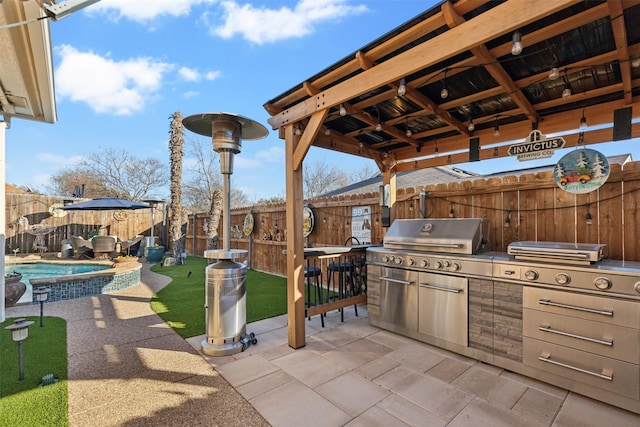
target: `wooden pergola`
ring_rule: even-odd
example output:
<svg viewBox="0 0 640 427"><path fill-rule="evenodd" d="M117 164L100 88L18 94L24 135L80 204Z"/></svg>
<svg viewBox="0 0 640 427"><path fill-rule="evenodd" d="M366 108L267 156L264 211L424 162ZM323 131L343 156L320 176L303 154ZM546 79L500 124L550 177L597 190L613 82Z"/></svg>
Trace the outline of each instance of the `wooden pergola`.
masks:
<svg viewBox="0 0 640 427"><path fill-rule="evenodd" d="M525 141L534 129L544 135L562 133L568 147L635 138L640 134L640 83L640 0L612 0L594 1L572 0L509 0L501 2L484 0L445 1L265 104L271 126L279 131L286 144L287 256L289 345L296 349L305 345L303 201L303 161L310 147L315 146L374 159L391 189L390 214L394 220L395 173L408 170L509 156L509 147L516 141ZM519 40L523 50L512 49ZM587 121L586 130L578 125Z"/></svg>

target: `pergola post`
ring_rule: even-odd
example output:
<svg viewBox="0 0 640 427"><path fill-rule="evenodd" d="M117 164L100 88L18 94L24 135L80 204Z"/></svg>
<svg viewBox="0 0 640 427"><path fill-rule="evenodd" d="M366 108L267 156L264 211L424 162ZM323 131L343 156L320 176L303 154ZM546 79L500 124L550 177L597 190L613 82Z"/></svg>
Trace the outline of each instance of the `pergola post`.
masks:
<svg viewBox="0 0 640 427"><path fill-rule="evenodd" d="M287 305L288 327L288 345L295 349L305 346L305 312L304 289L304 242L302 216L303 206L303 176L302 161L296 169L294 164L296 150L300 142L301 137L294 134L294 126L290 124L285 126L286 166L286 221L287 237L286 246L287 268Z"/></svg>

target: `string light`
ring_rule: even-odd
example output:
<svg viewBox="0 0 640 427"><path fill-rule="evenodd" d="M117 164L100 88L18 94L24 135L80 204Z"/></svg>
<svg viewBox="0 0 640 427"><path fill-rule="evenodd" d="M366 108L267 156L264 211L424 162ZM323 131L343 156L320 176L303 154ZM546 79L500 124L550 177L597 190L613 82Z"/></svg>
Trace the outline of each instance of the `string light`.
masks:
<svg viewBox="0 0 640 427"><path fill-rule="evenodd" d="M469 120L468 129L471 133L472 132L475 130L475 126L472 119L471 118Z"/></svg>
<svg viewBox="0 0 640 427"><path fill-rule="evenodd" d="M592 216L590 212L590 204L587 204L586 207L587 211L585 216L585 220L587 225L592 225Z"/></svg>
<svg viewBox="0 0 640 427"><path fill-rule="evenodd" d="M494 135L496 137L500 135L499 127L498 116L497 114L495 117Z"/></svg>
<svg viewBox="0 0 640 427"><path fill-rule="evenodd" d="M557 62L555 61L554 61L551 68L548 78L553 81L554 80L556 80L560 75Z"/></svg>
<svg viewBox="0 0 640 427"><path fill-rule="evenodd" d="M446 99L447 98L449 94L446 83L446 78L448 69L446 68L445 67L444 74L443 85L440 94L442 99Z"/></svg>
<svg viewBox="0 0 640 427"><path fill-rule="evenodd" d="M398 96L404 96L406 93L406 82L405 78L402 78L398 87L397 94L398 92Z"/></svg>
<svg viewBox="0 0 640 427"><path fill-rule="evenodd" d="M450 204L449 217L453 218L455 216L454 207L453 209L453 204Z"/></svg>
<svg viewBox="0 0 640 427"><path fill-rule="evenodd" d="M580 130L586 130L587 126L587 123L585 115L585 107L583 107L582 118L581 116L579 127Z"/></svg>
<svg viewBox="0 0 640 427"><path fill-rule="evenodd" d="M295 135L301 135L302 132L301 129L300 125L296 125L295 128L295 132L294 130Z"/></svg>
<svg viewBox="0 0 640 427"><path fill-rule="evenodd" d="M507 228L509 228L511 223L510 216L511 210L508 210L506 216L504 223L504 227Z"/></svg>
<svg viewBox="0 0 640 427"><path fill-rule="evenodd" d="M565 81L564 88L562 92L562 98L566 98L570 97L572 93L568 77L567 69L565 67L564 73L564 77Z"/></svg>
<svg viewBox="0 0 640 427"><path fill-rule="evenodd" d="M342 117L346 116L347 112L345 106L344 108L344 104L341 103L339 107L339 113Z"/></svg>
<svg viewBox="0 0 640 427"><path fill-rule="evenodd" d="M521 34L519 31L515 31L512 37L512 46L511 51L512 55L516 56L520 54L522 51Z"/></svg>

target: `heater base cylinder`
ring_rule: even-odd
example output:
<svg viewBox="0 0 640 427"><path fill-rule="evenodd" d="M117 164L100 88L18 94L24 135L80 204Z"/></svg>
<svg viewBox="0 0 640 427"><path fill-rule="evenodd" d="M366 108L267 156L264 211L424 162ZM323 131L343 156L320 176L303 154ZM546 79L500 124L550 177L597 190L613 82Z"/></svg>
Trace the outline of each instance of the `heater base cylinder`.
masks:
<svg viewBox="0 0 640 427"><path fill-rule="evenodd" d="M202 341L202 351L205 355L214 356L221 356L233 354L243 351L251 339L246 333L246 268L244 264L228 260L220 260L206 267L206 339Z"/></svg>

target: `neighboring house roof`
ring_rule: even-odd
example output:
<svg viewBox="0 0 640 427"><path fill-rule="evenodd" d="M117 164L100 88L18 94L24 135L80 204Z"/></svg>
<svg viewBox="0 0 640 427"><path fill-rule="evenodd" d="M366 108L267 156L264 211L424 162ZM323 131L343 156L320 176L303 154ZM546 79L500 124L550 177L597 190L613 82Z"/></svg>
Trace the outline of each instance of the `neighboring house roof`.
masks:
<svg viewBox="0 0 640 427"><path fill-rule="evenodd" d="M553 170L555 164L541 166L507 171L503 171L490 174L477 174L453 167L437 167L397 173L397 189L410 188L415 188L428 185L443 184L459 181L467 181L471 179L490 178L534 173ZM343 187L318 197L321 198L362 194L369 193L377 193L382 182L382 175L379 174L374 177ZM629 162L633 161L631 154L622 154L606 157L610 164L618 164L623 165Z"/></svg>

